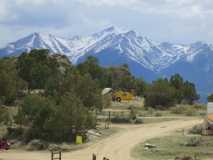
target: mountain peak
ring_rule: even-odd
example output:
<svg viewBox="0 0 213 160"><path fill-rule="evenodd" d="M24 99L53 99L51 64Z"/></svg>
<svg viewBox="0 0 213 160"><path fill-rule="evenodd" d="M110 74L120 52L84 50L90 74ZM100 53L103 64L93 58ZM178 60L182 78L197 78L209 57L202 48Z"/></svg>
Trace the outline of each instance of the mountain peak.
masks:
<svg viewBox="0 0 213 160"><path fill-rule="evenodd" d="M113 26L109 26L111 27L108 27L104 29L97 33L93 34L93 36L98 38L106 35L117 34L115 35L122 33L121 29L118 29L120 28Z"/></svg>
<svg viewBox="0 0 213 160"><path fill-rule="evenodd" d="M102 31L108 32L112 32L117 30L118 29L114 26L109 26L111 27L108 27Z"/></svg>
<svg viewBox="0 0 213 160"><path fill-rule="evenodd" d="M33 32L31 35L38 37L39 36L46 35L46 36L50 34L39 32Z"/></svg>
<svg viewBox="0 0 213 160"><path fill-rule="evenodd" d="M135 31L131 30L125 33L125 35L129 37L137 37L137 33Z"/></svg>
<svg viewBox="0 0 213 160"><path fill-rule="evenodd" d="M53 38L57 36L54 35L49 33L43 32L33 32L30 36L30 37L41 38L39 39L48 38L54 37Z"/></svg>

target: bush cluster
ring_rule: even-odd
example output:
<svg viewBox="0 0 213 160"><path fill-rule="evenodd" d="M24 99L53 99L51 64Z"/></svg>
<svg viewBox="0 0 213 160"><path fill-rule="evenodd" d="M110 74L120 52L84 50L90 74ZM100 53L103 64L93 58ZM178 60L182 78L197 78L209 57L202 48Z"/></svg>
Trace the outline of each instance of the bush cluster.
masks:
<svg viewBox="0 0 213 160"><path fill-rule="evenodd" d="M195 147L200 145L202 141L201 137L190 137L186 140L185 145L185 146L190 147Z"/></svg>
<svg viewBox="0 0 213 160"><path fill-rule="evenodd" d="M198 95L194 84L188 81L184 81L182 77L178 74L176 74L170 77L170 79L160 79L154 82L148 86L145 92L145 105L153 107L163 109L161 108L166 108L172 106L176 104L186 103L187 104L193 104L193 102L199 99L199 95Z"/></svg>
<svg viewBox="0 0 213 160"><path fill-rule="evenodd" d="M189 131L189 133L194 134L196 134L201 135L203 130L203 124L198 124L200 125L196 125L192 127Z"/></svg>

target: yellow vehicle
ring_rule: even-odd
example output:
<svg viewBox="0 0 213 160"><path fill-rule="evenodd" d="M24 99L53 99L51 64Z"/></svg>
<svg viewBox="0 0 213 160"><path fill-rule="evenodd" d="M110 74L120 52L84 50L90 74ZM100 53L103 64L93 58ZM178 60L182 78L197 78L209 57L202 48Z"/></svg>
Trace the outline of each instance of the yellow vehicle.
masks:
<svg viewBox="0 0 213 160"><path fill-rule="evenodd" d="M120 91L114 91L112 94L112 100L115 101L119 102L124 101L130 101L135 99L135 97L132 93L128 92Z"/></svg>

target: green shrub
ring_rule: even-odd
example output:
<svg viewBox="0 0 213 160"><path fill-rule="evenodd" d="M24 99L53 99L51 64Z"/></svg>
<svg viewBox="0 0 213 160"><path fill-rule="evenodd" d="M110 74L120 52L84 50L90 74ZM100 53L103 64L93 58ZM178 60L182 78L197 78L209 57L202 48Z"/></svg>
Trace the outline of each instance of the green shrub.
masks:
<svg viewBox="0 0 213 160"><path fill-rule="evenodd" d="M208 97L208 102L213 102L213 94L210 94Z"/></svg>
<svg viewBox="0 0 213 160"><path fill-rule="evenodd" d="M130 109L129 119L131 120L135 120L137 118L135 109L133 109L135 108L131 106Z"/></svg>
<svg viewBox="0 0 213 160"><path fill-rule="evenodd" d="M7 130L6 138L11 139L22 139L22 137L24 133L24 129L22 128L16 128L8 127Z"/></svg>
<svg viewBox="0 0 213 160"><path fill-rule="evenodd" d="M139 118L137 118L134 123L135 124L143 124L144 123L143 119Z"/></svg>
<svg viewBox="0 0 213 160"><path fill-rule="evenodd" d="M48 144L46 142L39 140L33 140L29 142L27 146L27 150L34 151L40 150L44 150L48 148Z"/></svg>
<svg viewBox="0 0 213 160"><path fill-rule="evenodd" d="M188 105L185 105L181 106L179 105L170 109L170 112L174 114L182 114L187 116L191 116L196 115L196 112L199 111L192 106Z"/></svg>
<svg viewBox="0 0 213 160"><path fill-rule="evenodd" d="M175 160L193 160L193 158L189 156L186 156L182 157L176 157Z"/></svg>
<svg viewBox="0 0 213 160"><path fill-rule="evenodd" d="M155 115L157 117L161 117L162 115L162 113L158 112L156 112Z"/></svg>
<svg viewBox="0 0 213 160"><path fill-rule="evenodd" d="M191 137L187 139L185 145L185 146L190 147L195 147L200 145L202 141L203 140L199 137Z"/></svg>
<svg viewBox="0 0 213 160"><path fill-rule="evenodd" d="M203 130L202 124L198 124L200 125L196 125L192 127L189 131L189 133L194 134L200 134L201 136L202 132L202 128Z"/></svg>
<svg viewBox="0 0 213 160"><path fill-rule="evenodd" d="M9 125L12 123L12 120L8 111L7 108L1 107L0 108L0 124Z"/></svg>
<svg viewBox="0 0 213 160"><path fill-rule="evenodd" d="M129 117L119 116L118 115L116 116L112 118L111 117L111 122L114 123L130 123L130 121Z"/></svg>
<svg viewBox="0 0 213 160"><path fill-rule="evenodd" d="M136 118L131 118L131 116L119 115L114 116L116 117L111 118L111 122L113 123L126 124L131 124L129 123L134 124L143 124L143 119L135 117Z"/></svg>
<svg viewBox="0 0 213 160"><path fill-rule="evenodd" d="M170 109L171 113L176 114L183 114L183 108L178 106L174 107Z"/></svg>
<svg viewBox="0 0 213 160"><path fill-rule="evenodd" d="M206 110L207 106L205 105L200 104L196 104L192 106L197 110Z"/></svg>
<svg viewBox="0 0 213 160"><path fill-rule="evenodd" d="M186 116L192 116L196 114L196 110L192 108L187 108L184 113Z"/></svg>
<svg viewBox="0 0 213 160"><path fill-rule="evenodd" d="M146 109L148 110L147 111L149 115L152 115L155 111L156 110L150 107Z"/></svg>

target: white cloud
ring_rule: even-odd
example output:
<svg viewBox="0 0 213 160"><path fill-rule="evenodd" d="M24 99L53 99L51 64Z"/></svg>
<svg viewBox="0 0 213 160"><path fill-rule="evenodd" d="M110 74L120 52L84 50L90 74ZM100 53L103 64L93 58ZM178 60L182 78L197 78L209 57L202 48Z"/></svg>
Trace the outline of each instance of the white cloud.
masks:
<svg viewBox="0 0 213 160"><path fill-rule="evenodd" d="M4 39L8 41L8 37L11 37L28 34L30 32L41 31L57 33L61 33L66 36L74 35L83 33L83 34L96 31L109 24L114 24L120 27L134 29L146 35L150 36L150 38L162 41L165 40L179 40L181 39L189 41L200 40L213 40L212 36L213 31L212 27L213 23L213 4L212 0L0 0L0 35L2 35L0 40L1 44ZM16 34L11 34L8 30L16 31Z"/></svg>
<svg viewBox="0 0 213 160"><path fill-rule="evenodd" d="M184 18L188 18L196 16L204 16L207 14L213 14L213 5L212 0L88 0L74 0L79 3L80 3L89 7L98 7L102 6L117 7L125 7L129 9L137 10L137 11L149 14L157 14L168 15L170 14Z"/></svg>
<svg viewBox="0 0 213 160"><path fill-rule="evenodd" d="M37 6L45 4L49 1L46 0L16 0L16 4L19 5L30 5L28 4L33 5L37 5Z"/></svg>
<svg viewBox="0 0 213 160"><path fill-rule="evenodd" d="M14 0L0 0L0 21L7 19L11 19L11 17L19 18L21 12L25 14L29 14L33 11L39 13L45 11L45 7L50 12L51 7L56 10L52 10L50 13L42 15L44 16L57 15L53 12L69 12L69 14L72 14L73 5L79 6L83 6L88 8L92 8L96 9L100 7L112 7L116 8L117 7L135 11L140 12L144 14L150 14L170 16L175 16L179 18L187 18L198 17L202 18L206 16L213 15L213 5L212 0L70 0Z"/></svg>
<svg viewBox="0 0 213 160"><path fill-rule="evenodd" d="M60 3L64 0L15 0L15 3L20 6L30 5L33 6L38 6L36 7L42 6L55 4Z"/></svg>
<svg viewBox="0 0 213 160"><path fill-rule="evenodd" d="M88 0L90 1L86 0L75 0L75 2L81 3L81 4L89 6L107 6L115 7L117 6L122 7L126 7L130 6L128 7L134 6L142 2L143 1L137 0Z"/></svg>
<svg viewBox="0 0 213 160"><path fill-rule="evenodd" d="M11 11L10 6L8 2L9 1L11 0L0 0L0 22L4 21L8 19L14 18L14 16Z"/></svg>

